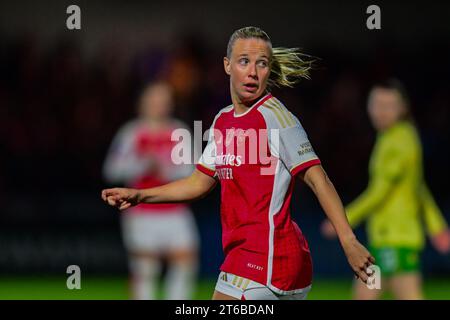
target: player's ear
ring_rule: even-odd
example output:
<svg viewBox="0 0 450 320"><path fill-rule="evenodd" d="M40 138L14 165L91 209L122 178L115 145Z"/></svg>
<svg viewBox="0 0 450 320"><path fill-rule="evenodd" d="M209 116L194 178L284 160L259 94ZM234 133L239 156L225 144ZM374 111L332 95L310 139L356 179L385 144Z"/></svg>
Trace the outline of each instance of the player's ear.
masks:
<svg viewBox="0 0 450 320"><path fill-rule="evenodd" d="M231 71L231 65L230 61L228 57L224 57L223 61L224 63L224 69L226 73L226 74L230 75Z"/></svg>

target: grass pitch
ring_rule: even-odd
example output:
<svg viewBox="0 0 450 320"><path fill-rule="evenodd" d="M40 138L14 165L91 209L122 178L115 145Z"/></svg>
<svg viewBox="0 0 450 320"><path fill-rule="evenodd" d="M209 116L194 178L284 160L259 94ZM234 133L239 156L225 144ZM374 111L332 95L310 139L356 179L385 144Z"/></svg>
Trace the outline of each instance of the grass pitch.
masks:
<svg viewBox="0 0 450 320"><path fill-rule="evenodd" d="M66 278L62 277L37 277L33 276L19 277L16 276L12 277L1 276L0 279L0 300L124 300L128 299L128 279L125 277L81 277L81 290L69 290L66 286ZM312 289L308 296L308 300L349 300L351 297L351 279L315 279ZM429 299L444 300L450 300L450 278L444 279L426 279L424 283L425 298ZM194 299L199 300L210 300L214 289L216 279L200 279L198 283ZM159 299L164 299L162 287L158 294ZM389 299L393 297L386 293L382 298Z"/></svg>

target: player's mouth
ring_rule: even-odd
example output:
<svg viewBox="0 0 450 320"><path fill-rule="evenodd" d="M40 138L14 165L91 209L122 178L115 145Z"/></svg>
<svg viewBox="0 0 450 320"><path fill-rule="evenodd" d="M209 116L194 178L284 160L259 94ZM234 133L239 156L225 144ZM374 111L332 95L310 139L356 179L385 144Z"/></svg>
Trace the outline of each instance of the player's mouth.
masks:
<svg viewBox="0 0 450 320"><path fill-rule="evenodd" d="M247 83L242 86L244 87L246 91L251 92L256 92L258 88L258 84L256 83Z"/></svg>

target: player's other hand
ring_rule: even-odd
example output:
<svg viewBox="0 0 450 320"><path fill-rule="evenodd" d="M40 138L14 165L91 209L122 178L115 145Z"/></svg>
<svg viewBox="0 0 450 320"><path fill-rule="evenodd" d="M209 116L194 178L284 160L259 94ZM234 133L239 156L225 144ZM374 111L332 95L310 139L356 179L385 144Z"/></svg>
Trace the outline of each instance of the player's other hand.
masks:
<svg viewBox="0 0 450 320"><path fill-rule="evenodd" d="M102 192L102 199L108 204L114 207L116 207L120 210L124 210L139 203L139 190L135 189L125 188L113 188L111 189L104 189Z"/></svg>
<svg viewBox="0 0 450 320"><path fill-rule="evenodd" d="M348 240L342 241L342 245L347 258L350 265L355 274L355 276L365 283L367 283L368 278L372 275L372 271L368 267L375 263L375 259L363 245L355 238L351 238Z"/></svg>
<svg viewBox="0 0 450 320"><path fill-rule="evenodd" d="M331 222L327 219L323 221L320 227L321 232L324 237L329 239L333 239L337 237L337 234L335 229Z"/></svg>
<svg viewBox="0 0 450 320"><path fill-rule="evenodd" d="M447 229L431 237L431 242L435 249L442 254L446 254L450 252L450 230L448 229Z"/></svg>

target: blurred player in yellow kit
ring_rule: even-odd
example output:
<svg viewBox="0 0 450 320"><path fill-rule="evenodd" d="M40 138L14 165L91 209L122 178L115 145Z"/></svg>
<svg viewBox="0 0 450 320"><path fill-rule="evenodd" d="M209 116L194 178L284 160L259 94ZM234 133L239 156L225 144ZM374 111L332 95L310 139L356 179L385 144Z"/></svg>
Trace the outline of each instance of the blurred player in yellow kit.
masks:
<svg viewBox="0 0 450 320"><path fill-rule="evenodd" d="M422 152L421 143L410 113L408 97L402 84L397 79L390 79L384 83L374 86L369 94L368 111L371 121L378 133L377 139L370 159L369 170L370 179L367 189L346 208L349 222L353 228L367 218L367 232L370 249L381 271L381 290L370 289L362 283L354 282L354 299L378 299L384 289L389 288L396 299L423 299L420 266L420 253L425 244L425 230L430 235L432 245L442 254L450 252L450 234L447 225L424 180ZM329 221L325 221L322 227L323 234L330 238L336 235L334 229Z"/></svg>
<svg viewBox="0 0 450 320"><path fill-rule="evenodd" d="M161 258L167 258L168 266L165 284L165 299L191 299L197 267L198 233L191 211L186 204L141 204L126 211L122 216L122 226L124 242L129 255L129 265L131 276L131 295L134 300L155 299L156 281L161 269ZM171 140L172 131L179 128L187 128L185 124L172 118L173 100L171 88L165 82L156 82L147 86L142 93L139 104L139 117L125 124L115 136L104 164L104 176L109 183L119 183L136 188L149 188L188 176L193 170L193 165L175 165L171 159L171 153L176 142Z"/></svg>

